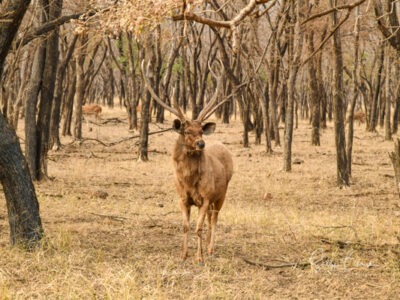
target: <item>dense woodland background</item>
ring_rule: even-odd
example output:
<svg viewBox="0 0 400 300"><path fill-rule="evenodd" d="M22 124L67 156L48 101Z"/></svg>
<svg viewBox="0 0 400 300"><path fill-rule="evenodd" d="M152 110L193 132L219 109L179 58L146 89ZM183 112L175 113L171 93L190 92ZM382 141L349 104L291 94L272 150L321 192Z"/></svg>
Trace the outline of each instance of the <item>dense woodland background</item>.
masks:
<svg viewBox="0 0 400 300"><path fill-rule="evenodd" d="M66 138L81 143L86 140L83 105L94 104L126 113L126 137L137 135L138 142L132 152L140 162L151 161L149 134L158 130L155 124L164 128L171 122L163 108L155 102L146 86L147 81L159 97L169 105L176 103L194 120L205 104L217 96L219 106L213 117L220 124L240 124L240 129L229 134L239 135L241 148L261 147L266 157L280 154L283 172L291 172L293 165L293 137L300 124L309 124L307 140L311 148L323 147L324 130L332 124L336 165L335 181L338 187L351 186L354 180L353 155L354 125L361 123L366 135L382 131L383 141L391 141L398 130L400 103L400 2L396 0L300 0L296 1L280 0L143 1L123 0L112 1L36 0L32 1L2 0L0 4L0 176L6 200L12 244L22 243L30 248L42 239L43 232L34 184L53 179L48 153L62 152ZM120 116L106 122L120 122Z"/></svg>

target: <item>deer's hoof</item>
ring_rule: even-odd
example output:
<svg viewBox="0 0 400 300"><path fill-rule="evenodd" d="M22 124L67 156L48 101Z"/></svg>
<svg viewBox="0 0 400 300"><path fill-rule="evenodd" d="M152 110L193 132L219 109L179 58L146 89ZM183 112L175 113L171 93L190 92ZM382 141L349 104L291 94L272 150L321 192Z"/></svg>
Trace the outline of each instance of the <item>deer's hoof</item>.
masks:
<svg viewBox="0 0 400 300"><path fill-rule="evenodd" d="M204 265L204 261L203 257L197 257L197 261L199 264L200 265Z"/></svg>

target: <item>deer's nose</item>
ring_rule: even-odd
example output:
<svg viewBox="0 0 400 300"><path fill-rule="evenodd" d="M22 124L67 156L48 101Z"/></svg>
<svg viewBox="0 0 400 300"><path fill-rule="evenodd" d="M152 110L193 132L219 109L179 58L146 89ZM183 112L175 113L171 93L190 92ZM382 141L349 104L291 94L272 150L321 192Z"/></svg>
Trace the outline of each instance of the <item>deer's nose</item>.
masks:
<svg viewBox="0 0 400 300"><path fill-rule="evenodd" d="M205 142L202 140L201 140L197 142L197 146L199 149L203 149L205 146Z"/></svg>

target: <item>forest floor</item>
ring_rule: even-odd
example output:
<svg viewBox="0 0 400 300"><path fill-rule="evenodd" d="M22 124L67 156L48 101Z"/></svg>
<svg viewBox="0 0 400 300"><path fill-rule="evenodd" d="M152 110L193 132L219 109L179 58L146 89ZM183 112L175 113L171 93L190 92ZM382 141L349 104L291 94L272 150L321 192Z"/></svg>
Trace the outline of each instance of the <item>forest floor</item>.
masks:
<svg viewBox="0 0 400 300"><path fill-rule="evenodd" d="M400 204L388 152L393 150L393 142L384 141L382 131L367 133L363 125L355 125L352 186L342 190L336 187L336 160L332 122L322 133L320 147L310 146L310 125L304 120L294 132L293 157L297 162L290 173L282 172L282 147L274 147L273 155L265 155L263 144L244 149L241 144L241 125L238 120L229 125L218 124L215 135L206 137L206 143L215 140L223 141L233 153L235 172L229 187L226 201L221 211L217 230L216 253L211 257L206 255L204 266L195 262L196 238L193 229L198 209L193 209L188 260L184 262L179 258L182 238L181 217L174 185L171 153L177 134L170 131L150 136L149 162L138 162L136 152L138 139L130 139L112 146L102 144L94 140L85 140L80 144L64 137L62 150L50 152L48 170L51 179L35 184L45 235L43 246L29 253L9 246L9 232L4 193L0 191L0 285L0 299L284 299L356 299L397 299L400 288ZM110 122L100 125L83 125L84 137L111 143L138 134L127 131L125 111L105 109L99 124L116 117L124 122ZM172 117L168 116L164 125L151 124L151 132L170 127ZM21 121L18 133L23 138L23 125ZM104 199L101 192L109 195Z"/></svg>

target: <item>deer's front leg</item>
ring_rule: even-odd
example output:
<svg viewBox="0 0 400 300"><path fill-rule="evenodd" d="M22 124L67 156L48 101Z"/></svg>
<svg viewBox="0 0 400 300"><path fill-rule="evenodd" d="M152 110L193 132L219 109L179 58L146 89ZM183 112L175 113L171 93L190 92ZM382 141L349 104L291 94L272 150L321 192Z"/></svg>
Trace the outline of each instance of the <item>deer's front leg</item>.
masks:
<svg viewBox="0 0 400 300"><path fill-rule="evenodd" d="M207 201L203 201L203 205L199 208L199 212L198 219L196 227L196 232L198 237L198 241L197 258L198 262L204 262L202 251L202 230L204 221L208 210L209 204L209 202Z"/></svg>
<svg viewBox="0 0 400 300"><path fill-rule="evenodd" d="M187 201L181 200L180 203L180 207L182 212L183 222L183 243L181 257L184 261L187 258L188 254L188 238L190 227L190 205L188 205Z"/></svg>

